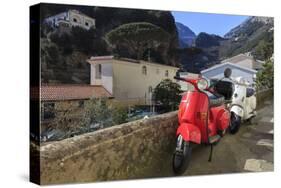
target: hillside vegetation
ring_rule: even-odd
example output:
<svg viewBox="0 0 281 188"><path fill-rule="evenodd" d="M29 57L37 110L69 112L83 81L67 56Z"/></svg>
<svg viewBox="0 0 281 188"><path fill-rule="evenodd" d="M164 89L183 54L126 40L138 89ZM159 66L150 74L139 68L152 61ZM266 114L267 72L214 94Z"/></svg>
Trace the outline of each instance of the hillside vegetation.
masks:
<svg viewBox="0 0 281 188"><path fill-rule="evenodd" d="M177 65L178 54L176 50L178 45L178 36L174 19L171 13L167 11L141 10L137 9L128 9L97 7L83 6L63 5L43 4L41 15L41 21L42 25L41 34L41 50L42 78L42 82L47 83L89 83L89 75L90 67L85 60L91 56L110 55L114 55L118 57L122 57L154 61L161 64L173 65ZM132 46L123 42L122 45L112 45L106 38L106 34L120 26L130 23L138 23L145 22L163 30L167 35L164 40L157 40L155 45L147 45L142 47L142 53L139 55L137 51L129 50ZM85 30L78 27L73 27L67 32L51 28L47 25L43 24L44 18L70 9L75 9L87 15L96 19L96 29Z"/></svg>
<svg viewBox="0 0 281 188"><path fill-rule="evenodd" d="M262 55L260 50L265 44L271 52L268 53L273 53L273 33L274 29L273 18L261 17L251 17L238 26L233 29L224 36L229 40L224 41L221 46L220 50L221 54L220 55L222 58L236 55L240 53L251 52L254 57L261 60L265 60L264 56Z"/></svg>

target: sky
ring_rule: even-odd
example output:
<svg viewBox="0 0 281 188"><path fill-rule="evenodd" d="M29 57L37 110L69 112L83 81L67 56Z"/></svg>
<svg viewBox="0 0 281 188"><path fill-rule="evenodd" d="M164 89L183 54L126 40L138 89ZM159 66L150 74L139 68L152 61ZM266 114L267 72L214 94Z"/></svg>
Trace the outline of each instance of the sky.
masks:
<svg viewBox="0 0 281 188"><path fill-rule="evenodd" d="M205 13L183 12L172 12L176 22L179 22L187 26L193 31L194 31L196 35L200 33L201 32L205 32L211 34L215 34L221 36L222 36L227 33L231 29L238 25L248 18L248 16L229 15L223 14L213 14Z"/></svg>

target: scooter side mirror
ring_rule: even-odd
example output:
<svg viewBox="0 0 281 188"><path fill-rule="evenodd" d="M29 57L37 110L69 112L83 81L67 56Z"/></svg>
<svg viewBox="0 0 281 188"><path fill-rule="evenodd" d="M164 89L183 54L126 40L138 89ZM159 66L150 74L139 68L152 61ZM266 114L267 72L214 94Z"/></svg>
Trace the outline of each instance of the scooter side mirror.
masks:
<svg viewBox="0 0 281 188"><path fill-rule="evenodd" d="M230 68L226 68L224 71L224 77L226 78L230 78L231 74L232 74L232 70Z"/></svg>

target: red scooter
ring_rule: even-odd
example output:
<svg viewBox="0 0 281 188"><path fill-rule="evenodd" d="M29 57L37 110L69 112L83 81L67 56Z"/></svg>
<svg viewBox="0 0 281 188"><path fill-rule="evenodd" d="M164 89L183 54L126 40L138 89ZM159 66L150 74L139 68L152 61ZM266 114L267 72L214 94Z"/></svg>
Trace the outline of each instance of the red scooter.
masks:
<svg viewBox="0 0 281 188"><path fill-rule="evenodd" d="M178 74L174 78L178 80L186 82L194 86L194 90L186 92L182 97L178 112L178 119L179 125L177 129L176 136L177 136L176 147L173 157L173 169L176 174L181 174L187 169L191 157L192 145L190 144L206 144L211 145L211 149L209 159L210 162L212 157L213 144L217 143L225 133L229 126L230 122L230 113L226 106L226 101L230 100L232 96L234 88L233 83L225 81L220 82L220 88L216 87L216 91L208 85L208 81L206 79L199 77L195 79L181 78Z"/></svg>

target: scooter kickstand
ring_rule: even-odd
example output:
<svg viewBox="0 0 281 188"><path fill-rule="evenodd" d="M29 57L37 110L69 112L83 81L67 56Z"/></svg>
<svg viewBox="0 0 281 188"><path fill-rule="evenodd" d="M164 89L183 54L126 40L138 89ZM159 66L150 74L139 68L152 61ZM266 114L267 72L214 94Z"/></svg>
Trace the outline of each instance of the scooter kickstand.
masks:
<svg viewBox="0 0 281 188"><path fill-rule="evenodd" d="M211 148L208 161L209 162L213 161L212 160L213 146L213 144L211 144Z"/></svg>

